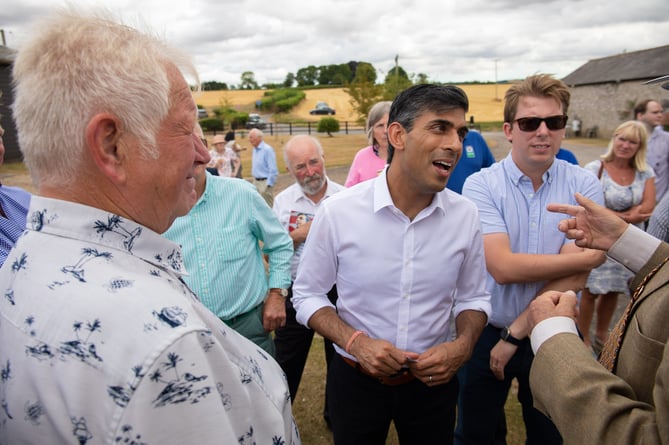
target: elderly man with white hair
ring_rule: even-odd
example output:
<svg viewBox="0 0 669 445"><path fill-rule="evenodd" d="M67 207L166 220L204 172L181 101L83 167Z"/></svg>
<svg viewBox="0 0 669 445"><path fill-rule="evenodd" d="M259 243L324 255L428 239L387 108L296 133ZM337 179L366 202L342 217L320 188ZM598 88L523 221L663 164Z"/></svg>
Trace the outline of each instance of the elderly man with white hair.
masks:
<svg viewBox="0 0 669 445"><path fill-rule="evenodd" d="M195 130L197 109L184 75L198 79L190 58L156 39L108 19L68 11L55 14L37 26L29 42L19 51L14 64L15 96L14 111L23 157L38 190L30 205L27 233L19 239L0 272L3 297L0 301L0 443L14 443L299 443L284 379L278 364L207 310L182 279L185 273L180 247L161 236L178 216L186 214L196 202L195 173L209 162L208 152Z"/></svg>

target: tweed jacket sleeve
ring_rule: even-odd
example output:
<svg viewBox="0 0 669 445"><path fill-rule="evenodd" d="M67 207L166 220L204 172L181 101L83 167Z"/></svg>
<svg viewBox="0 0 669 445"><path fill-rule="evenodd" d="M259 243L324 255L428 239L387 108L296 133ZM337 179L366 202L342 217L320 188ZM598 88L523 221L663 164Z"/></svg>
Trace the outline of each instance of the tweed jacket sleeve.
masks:
<svg viewBox="0 0 669 445"><path fill-rule="evenodd" d="M654 444L669 443L669 350L667 343L669 330L669 264L665 264L649 282L634 307L634 312L625 332L615 373L610 373L598 363L577 336L572 334L558 334L543 343L537 353L531 369L530 382L536 407L549 416L559 429L566 443L608 444L613 443L635 443ZM669 254L669 245L663 242L632 282L632 288L639 284L642 278Z"/></svg>

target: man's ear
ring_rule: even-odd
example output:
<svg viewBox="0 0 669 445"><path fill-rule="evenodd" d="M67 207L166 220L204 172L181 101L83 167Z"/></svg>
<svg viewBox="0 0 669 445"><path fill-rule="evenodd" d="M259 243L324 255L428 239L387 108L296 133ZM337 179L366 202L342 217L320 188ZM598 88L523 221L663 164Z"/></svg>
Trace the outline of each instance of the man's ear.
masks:
<svg viewBox="0 0 669 445"><path fill-rule="evenodd" d="M506 137L509 142L512 142L512 124L507 122L506 121L503 125L503 131Z"/></svg>
<svg viewBox="0 0 669 445"><path fill-rule="evenodd" d="M406 131L402 125L398 122L392 122L387 128L387 134L388 140L395 150L403 150L405 146Z"/></svg>
<svg viewBox="0 0 669 445"><path fill-rule="evenodd" d="M108 113L101 113L95 115L89 122L87 126L85 135L87 148L93 161L100 171L114 183L123 182L125 179L125 162L128 158L120 146L121 134L121 127L119 119L115 116Z"/></svg>

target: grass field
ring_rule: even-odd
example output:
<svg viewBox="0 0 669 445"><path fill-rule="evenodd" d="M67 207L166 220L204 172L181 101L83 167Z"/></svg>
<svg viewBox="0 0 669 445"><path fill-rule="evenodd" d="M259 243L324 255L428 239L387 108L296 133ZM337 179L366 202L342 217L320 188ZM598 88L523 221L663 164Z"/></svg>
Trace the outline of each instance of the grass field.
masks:
<svg viewBox="0 0 669 445"><path fill-rule="evenodd" d="M481 85L459 85L468 95L470 103L470 111L467 116L474 116L476 122L485 122L502 121L503 97L510 84L491 85L487 84ZM318 101L325 101L336 110L336 118L342 121L356 121L358 117L350 103L350 97L343 88L334 88L330 89L321 89L305 90L306 98L287 117L317 121L321 116L309 116L309 110L313 109ZM225 91L205 91L195 95L196 102L211 112L213 109L225 104L231 105L241 111L253 112L255 101L263 97L264 91L260 90L229 90Z"/></svg>

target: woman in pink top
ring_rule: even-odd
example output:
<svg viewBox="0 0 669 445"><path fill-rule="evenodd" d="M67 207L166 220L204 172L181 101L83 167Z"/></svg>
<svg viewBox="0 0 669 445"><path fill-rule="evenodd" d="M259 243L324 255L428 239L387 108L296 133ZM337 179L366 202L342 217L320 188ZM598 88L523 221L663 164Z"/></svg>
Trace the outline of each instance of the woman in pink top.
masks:
<svg viewBox="0 0 669 445"><path fill-rule="evenodd" d="M386 164L388 148L388 143L386 130L391 102L389 101L377 102L371 109L367 117L366 129L370 145L358 151L355 156L350 168L345 184L346 187L350 187L356 184L376 177L382 171Z"/></svg>

